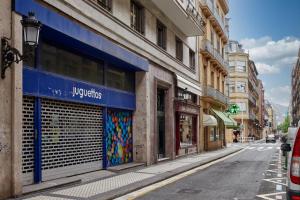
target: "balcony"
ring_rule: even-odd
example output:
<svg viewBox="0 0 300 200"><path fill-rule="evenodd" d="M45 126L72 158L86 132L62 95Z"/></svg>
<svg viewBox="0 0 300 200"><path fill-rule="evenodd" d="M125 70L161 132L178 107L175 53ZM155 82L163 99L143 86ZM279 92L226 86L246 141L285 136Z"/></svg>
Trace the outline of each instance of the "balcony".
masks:
<svg viewBox="0 0 300 200"><path fill-rule="evenodd" d="M190 0L152 0L152 1L170 20L187 36L200 36L204 34L204 28L205 30L204 23L205 25L204 20L201 16L199 12L198 12L194 3Z"/></svg>
<svg viewBox="0 0 300 200"><path fill-rule="evenodd" d="M203 13L207 18L211 20L212 25L215 26L218 32L221 33L222 37L225 41L227 41L229 36L228 35L228 31L227 26L224 21L223 21L216 8L215 7L214 3L210 0L200 0L200 6L203 11Z"/></svg>
<svg viewBox="0 0 300 200"><path fill-rule="evenodd" d="M228 105L229 103L229 97L226 96L222 93L210 86L203 86L203 97L208 97L218 101L223 104Z"/></svg>
<svg viewBox="0 0 300 200"><path fill-rule="evenodd" d="M256 99L250 94L249 93L248 98L251 104L252 103L255 107L256 105Z"/></svg>
<svg viewBox="0 0 300 200"><path fill-rule="evenodd" d="M256 115L252 112L250 112L249 115L249 119L254 121L255 119L256 121Z"/></svg>
<svg viewBox="0 0 300 200"><path fill-rule="evenodd" d="M201 53L202 53L206 56L211 58L213 60L211 61L216 61L224 70L227 74L228 73L229 65L228 61L226 61L218 51L218 50L214 48L210 41L206 39L204 39L201 41L201 45L200 49Z"/></svg>

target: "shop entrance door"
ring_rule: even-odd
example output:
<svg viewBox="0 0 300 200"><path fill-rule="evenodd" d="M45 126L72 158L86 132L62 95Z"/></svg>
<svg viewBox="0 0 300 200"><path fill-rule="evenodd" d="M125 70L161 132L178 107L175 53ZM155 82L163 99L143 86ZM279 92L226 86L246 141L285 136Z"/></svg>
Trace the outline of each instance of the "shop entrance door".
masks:
<svg viewBox="0 0 300 200"><path fill-rule="evenodd" d="M158 87L157 92L157 124L158 142L158 159L164 158L165 156L165 90L163 89L159 89Z"/></svg>

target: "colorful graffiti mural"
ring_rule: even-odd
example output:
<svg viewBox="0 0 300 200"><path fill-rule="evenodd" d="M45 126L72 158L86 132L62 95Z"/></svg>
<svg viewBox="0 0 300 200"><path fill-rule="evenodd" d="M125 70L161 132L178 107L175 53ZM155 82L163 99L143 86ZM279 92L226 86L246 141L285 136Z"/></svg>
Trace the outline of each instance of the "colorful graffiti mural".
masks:
<svg viewBox="0 0 300 200"><path fill-rule="evenodd" d="M133 159L132 154L133 147L132 142L132 116L131 112L125 111L120 111L108 110L107 116L106 131L107 136L106 139L107 164L107 166L114 166L126 163L132 162Z"/></svg>

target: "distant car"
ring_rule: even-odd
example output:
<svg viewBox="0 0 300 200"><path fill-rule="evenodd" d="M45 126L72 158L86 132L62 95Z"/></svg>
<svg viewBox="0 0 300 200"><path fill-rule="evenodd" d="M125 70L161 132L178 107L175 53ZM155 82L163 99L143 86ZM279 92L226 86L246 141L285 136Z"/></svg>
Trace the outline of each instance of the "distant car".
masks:
<svg viewBox="0 0 300 200"><path fill-rule="evenodd" d="M267 143L271 142L276 143L276 139L274 134L270 134L266 136L266 143Z"/></svg>
<svg viewBox="0 0 300 200"><path fill-rule="evenodd" d="M300 198L300 129L299 127L297 128L289 128L288 131L288 138L284 148L289 153L287 154L288 158L288 168L287 166L288 171L287 190L286 194L287 196L287 200L299 200Z"/></svg>

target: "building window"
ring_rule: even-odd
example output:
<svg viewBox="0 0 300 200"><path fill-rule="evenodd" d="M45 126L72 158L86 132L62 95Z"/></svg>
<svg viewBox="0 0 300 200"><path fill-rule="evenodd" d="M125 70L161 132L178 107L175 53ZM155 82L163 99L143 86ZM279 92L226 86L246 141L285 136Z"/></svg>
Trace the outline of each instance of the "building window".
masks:
<svg viewBox="0 0 300 200"><path fill-rule="evenodd" d="M220 91L220 77L218 75L217 80L217 90Z"/></svg>
<svg viewBox="0 0 300 200"><path fill-rule="evenodd" d="M212 70L211 75L211 86L214 87L214 72Z"/></svg>
<svg viewBox="0 0 300 200"><path fill-rule="evenodd" d="M237 61L236 64L236 72L246 72L246 61Z"/></svg>
<svg viewBox="0 0 300 200"><path fill-rule="evenodd" d="M175 38L176 42L176 57L178 60L183 61L183 42L177 37Z"/></svg>
<svg viewBox="0 0 300 200"><path fill-rule="evenodd" d="M112 0L97 0L97 2L102 8L106 9L106 10L111 12L112 10Z"/></svg>
<svg viewBox="0 0 300 200"><path fill-rule="evenodd" d="M144 27L145 21L144 8L140 5L134 1L131 1L131 27L138 32L142 34L144 34L144 33L145 25Z"/></svg>
<svg viewBox="0 0 300 200"><path fill-rule="evenodd" d="M240 103L236 103L239 107L241 112L246 112L246 103L244 102L238 102Z"/></svg>
<svg viewBox="0 0 300 200"><path fill-rule="evenodd" d="M235 83L234 82L230 82L229 85L229 92L231 93L235 93Z"/></svg>
<svg viewBox="0 0 300 200"><path fill-rule="evenodd" d="M166 26L163 24L158 20L157 21L157 45L165 50L166 50L166 45L167 35Z"/></svg>
<svg viewBox="0 0 300 200"><path fill-rule="evenodd" d="M118 68L111 66L109 66L105 72L105 77L106 81L105 85L109 87L118 89L130 92L134 92L135 88L135 81L134 83L135 78L135 74L134 72L130 72L124 71Z"/></svg>
<svg viewBox="0 0 300 200"><path fill-rule="evenodd" d="M123 70L114 66L111 66L107 63L103 61L99 60L95 60L83 55L77 54L41 41L39 51L39 68L44 71L53 73L67 77L92 83L99 85L105 85L105 86L125 91L135 93L135 73L133 72ZM104 69L105 64L107 66L105 70Z"/></svg>
<svg viewBox="0 0 300 200"><path fill-rule="evenodd" d="M193 69L195 69L195 52L193 50L189 49L189 59L190 67Z"/></svg>
<svg viewBox="0 0 300 200"><path fill-rule="evenodd" d="M213 28L211 26L211 43L214 48L214 37Z"/></svg>
<svg viewBox="0 0 300 200"><path fill-rule="evenodd" d="M196 133L195 129L196 121L196 117L194 117L190 115L180 113L179 119L180 119L179 123L180 141L180 147L182 148L190 146L194 144L196 144Z"/></svg>
<svg viewBox="0 0 300 200"><path fill-rule="evenodd" d="M210 141L213 142L219 140L219 135L216 127L209 127Z"/></svg>
<svg viewBox="0 0 300 200"><path fill-rule="evenodd" d="M238 82L240 81L236 82L236 87L237 85L236 89L237 87L237 92L244 93L246 92L246 83L244 82Z"/></svg>
<svg viewBox="0 0 300 200"><path fill-rule="evenodd" d="M85 81L102 85L104 84L103 71L103 61L97 61L93 60L81 55L70 52L47 43L43 42L44 43L40 43L40 62L39 64L41 69L45 71L50 72L61 75Z"/></svg>
<svg viewBox="0 0 300 200"><path fill-rule="evenodd" d="M218 37L217 44L217 49L218 53L222 54L220 53L221 49L221 43L219 38Z"/></svg>

